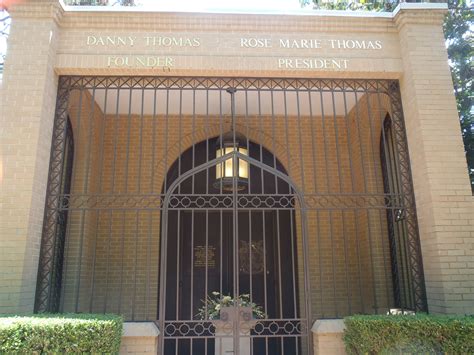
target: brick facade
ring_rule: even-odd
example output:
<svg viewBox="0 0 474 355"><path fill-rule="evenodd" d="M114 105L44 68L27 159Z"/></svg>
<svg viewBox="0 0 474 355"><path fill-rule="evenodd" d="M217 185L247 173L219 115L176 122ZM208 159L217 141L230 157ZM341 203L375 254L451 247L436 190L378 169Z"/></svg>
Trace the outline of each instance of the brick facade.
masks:
<svg viewBox="0 0 474 355"><path fill-rule="evenodd" d="M151 75L375 78L398 79L400 83L422 246L429 310L434 313L474 313L474 246L474 201L471 195L441 25L444 11L433 5L431 9L407 4L392 17L310 16L189 14L65 11L56 0L35 0L16 5L10 10L13 19L2 87L2 191L0 267L0 313L29 312L33 309L58 75ZM119 268L139 270L140 279L120 281L128 291L136 287L134 312L153 318L157 309L145 305L145 299L157 298L158 262L158 233L152 250L147 249L149 230L139 230L137 239L131 239L136 230L117 230L129 219L150 220L154 231L161 229L159 212L127 215L89 211L71 213L65 271L64 308L73 311L75 297L79 298L78 311L90 304L91 278L96 282L94 309L100 312L104 297L114 298L114 283L106 296L103 286L105 272L118 273L113 269L108 270L102 255L125 260ZM369 145L370 137L380 130L385 114L391 111L385 98L360 97L360 106L366 113L359 122L366 137L352 136L355 112L327 121L325 127L310 128L310 121L301 117L305 150L326 141L328 155L319 157L320 169L304 157L313 153L303 150L304 166L292 166L300 160L291 158L300 154L295 125L291 125L289 135L290 160L284 154L287 142L279 142L283 148L272 149L262 132L269 129L271 119L263 119L262 127L250 125L249 139L268 147L286 167L295 183L329 192L360 191L364 184L363 173L367 173L366 188L370 191L383 191L378 146ZM319 57L344 57L351 61L347 70L286 70L276 67L275 57L290 55L280 50L264 49L252 57L252 50L242 48L224 58L214 47L161 49L160 55L175 56L175 65L169 71L162 68L119 68L107 65L107 57L132 54L153 55L157 50L146 46L120 47L87 46L84 36L97 34L148 35L154 32L172 31L183 36L199 35L210 40L219 32L223 36L260 34L264 36L316 37L324 39L344 38L379 39L384 42L384 50L368 52L320 49ZM143 170L141 183L132 173L126 181L115 179L113 190L110 172L114 144L125 141L125 126L111 127L113 120L92 101L94 93L85 90L82 95L76 92L71 95L69 112L76 135L77 157L74 168L73 191L91 192L124 191L160 191L164 173L178 155L176 127L169 126L169 161L156 164L156 176L150 186L150 164L152 149L159 157L164 155L164 140L159 140L152 146L150 133L143 134L142 163L149 168ZM387 240L366 240L366 225L383 232L387 227L378 214L357 211L345 215L343 224L341 213L309 212L309 235L324 234L328 217L333 219L335 241L354 246L357 238L366 251L373 255L379 267L365 275L367 284L373 284L386 297L378 300L380 311L389 304L390 293L381 291L391 284L389 266L383 263L389 254ZM144 261L133 256L123 257L117 250L123 234L125 243L137 244L156 266L147 281ZM331 268L329 259L318 259L329 248L330 240L313 238L310 247L311 269ZM319 305L319 290L324 290L324 280L312 279L312 301L315 318L333 313L333 304ZM145 116L142 129L135 117L131 119L131 138L135 147L141 129L148 132L152 121ZM219 134L219 130L207 131L200 127L194 141ZM132 163L127 168L120 158L115 171L140 168ZM286 134L284 126L277 125L275 135L277 142ZM347 303L347 289L337 291L342 306ZM185 133L190 133L191 119L185 116L182 122ZM340 136L336 144L333 132L336 128L350 132ZM102 235L111 235L111 250L107 251ZM296 50L290 54L296 57L308 55L309 51ZM356 262L349 246L349 263L354 269ZM125 294L123 300L130 311L131 295ZM119 158L126 153L122 143L116 153ZM76 289L77 274L81 277L81 289ZM314 168L332 175L313 174ZM105 158L103 166L99 160L101 148ZM363 294L368 303L373 303L372 296ZM92 276L91 269L93 262L98 272ZM182 141L182 150L193 141ZM336 278L343 274L343 270L335 270ZM354 304L352 311L360 310L360 305ZM323 146L316 146L318 152L324 152ZM352 175L338 176L350 170ZM112 225L112 233L103 231ZM105 144L100 148L101 133ZM75 115L81 106L81 116Z"/></svg>

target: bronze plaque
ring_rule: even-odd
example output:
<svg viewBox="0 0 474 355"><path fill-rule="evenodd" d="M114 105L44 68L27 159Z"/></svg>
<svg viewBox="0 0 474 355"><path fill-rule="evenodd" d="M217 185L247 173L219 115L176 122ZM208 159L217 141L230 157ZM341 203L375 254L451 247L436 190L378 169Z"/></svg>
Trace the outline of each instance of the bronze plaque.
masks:
<svg viewBox="0 0 474 355"><path fill-rule="evenodd" d="M205 268L206 266L206 246L198 245L194 247L194 268ZM208 269L215 268L215 247L211 245L210 244L207 248L207 265Z"/></svg>

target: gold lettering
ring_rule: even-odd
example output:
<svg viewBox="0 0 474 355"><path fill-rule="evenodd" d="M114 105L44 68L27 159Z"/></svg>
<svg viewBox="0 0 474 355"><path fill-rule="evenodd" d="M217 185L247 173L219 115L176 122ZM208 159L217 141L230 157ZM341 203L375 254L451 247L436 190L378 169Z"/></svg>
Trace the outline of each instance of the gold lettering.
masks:
<svg viewBox="0 0 474 355"><path fill-rule="evenodd" d="M180 47L198 47L201 45L200 38L192 37L194 38L182 37L163 37L161 36L157 37L145 36L146 46L154 46L173 47L171 46Z"/></svg>
<svg viewBox="0 0 474 355"><path fill-rule="evenodd" d="M142 67L155 68L159 67L166 68L170 68L174 66L174 59L171 57L165 57L143 56L107 56L107 67Z"/></svg>
<svg viewBox="0 0 474 355"><path fill-rule="evenodd" d="M271 39L265 38L241 38L240 42L240 46L242 47L249 48L271 48L272 46Z"/></svg>
<svg viewBox="0 0 474 355"><path fill-rule="evenodd" d="M135 42L135 37L127 36L87 36L86 44L90 46L104 46L108 45L113 46L134 46Z"/></svg>
<svg viewBox="0 0 474 355"><path fill-rule="evenodd" d="M287 38L286 40L280 39L280 48L289 48L289 41Z"/></svg>
<svg viewBox="0 0 474 355"><path fill-rule="evenodd" d="M278 69L331 69L335 70L342 69L347 69L348 65L348 59L337 59L315 58L278 58Z"/></svg>
<svg viewBox="0 0 474 355"><path fill-rule="evenodd" d="M126 45L126 42L124 38L118 37L117 38L117 44Z"/></svg>
<svg viewBox="0 0 474 355"><path fill-rule="evenodd" d="M364 50L371 49L381 49L382 47L382 42L379 40L374 41L356 40L336 40L333 39L329 40L332 49L360 49Z"/></svg>
<svg viewBox="0 0 474 355"><path fill-rule="evenodd" d="M140 57L136 57L136 59L137 63L141 65L142 66L147 66L145 63L145 62L144 58Z"/></svg>
<svg viewBox="0 0 474 355"><path fill-rule="evenodd" d="M283 39L279 39L279 44L280 48L297 49L303 48L308 49L316 49L321 48L321 40L315 39L305 39L295 40Z"/></svg>
<svg viewBox="0 0 474 355"><path fill-rule="evenodd" d="M95 36L87 36L87 45L95 45L95 44L97 40Z"/></svg>

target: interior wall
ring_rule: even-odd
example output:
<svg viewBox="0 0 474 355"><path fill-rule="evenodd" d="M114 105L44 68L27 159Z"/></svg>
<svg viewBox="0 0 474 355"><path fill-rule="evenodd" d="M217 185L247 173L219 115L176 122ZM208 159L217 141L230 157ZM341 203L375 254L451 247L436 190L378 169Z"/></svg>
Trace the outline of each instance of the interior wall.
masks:
<svg viewBox="0 0 474 355"><path fill-rule="evenodd" d="M76 152L71 194L101 195L101 199L85 201L92 209L70 211L69 215L63 291L64 311L74 311L76 302L78 311L123 313L126 319L156 319L158 302L160 227L159 197L154 202L137 196L161 194L165 173L179 155L193 144L228 131L229 117L182 116L105 114L92 101L90 93L84 91L82 95L77 91L71 95L69 112L74 132ZM379 145L381 124L389 108L388 98L382 95L361 95L358 105L345 115L317 117L298 116L236 116L237 129L255 142L263 145L282 162L295 184L313 202L306 214L312 318L339 317L355 313L384 313L392 305L390 259L385 210L374 208L368 203L357 208L331 208L332 198L341 196L342 206L348 194L370 195L383 193ZM303 295L302 230L300 214L297 210L298 261L300 295ZM133 210L111 209L98 211L95 207L109 208L117 205L116 196L124 203L133 204Z"/></svg>

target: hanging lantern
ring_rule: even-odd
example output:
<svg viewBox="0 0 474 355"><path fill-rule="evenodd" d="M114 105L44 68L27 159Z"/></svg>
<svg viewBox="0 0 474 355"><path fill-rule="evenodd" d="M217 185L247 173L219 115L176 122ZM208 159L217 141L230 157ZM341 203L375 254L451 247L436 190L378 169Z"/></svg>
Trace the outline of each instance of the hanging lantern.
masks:
<svg viewBox="0 0 474 355"><path fill-rule="evenodd" d="M216 180L214 184L215 188L227 191L232 191L235 185L238 191L244 190L248 186L249 168L248 162L238 157L237 152L248 157L248 151L246 143L246 139L244 135L234 130L234 95L237 89L233 88L230 88L226 90L231 96L231 130L220 137L219 138L216 143L216 158L231 154L226 160L217 164L216 169Z"/></svg>

